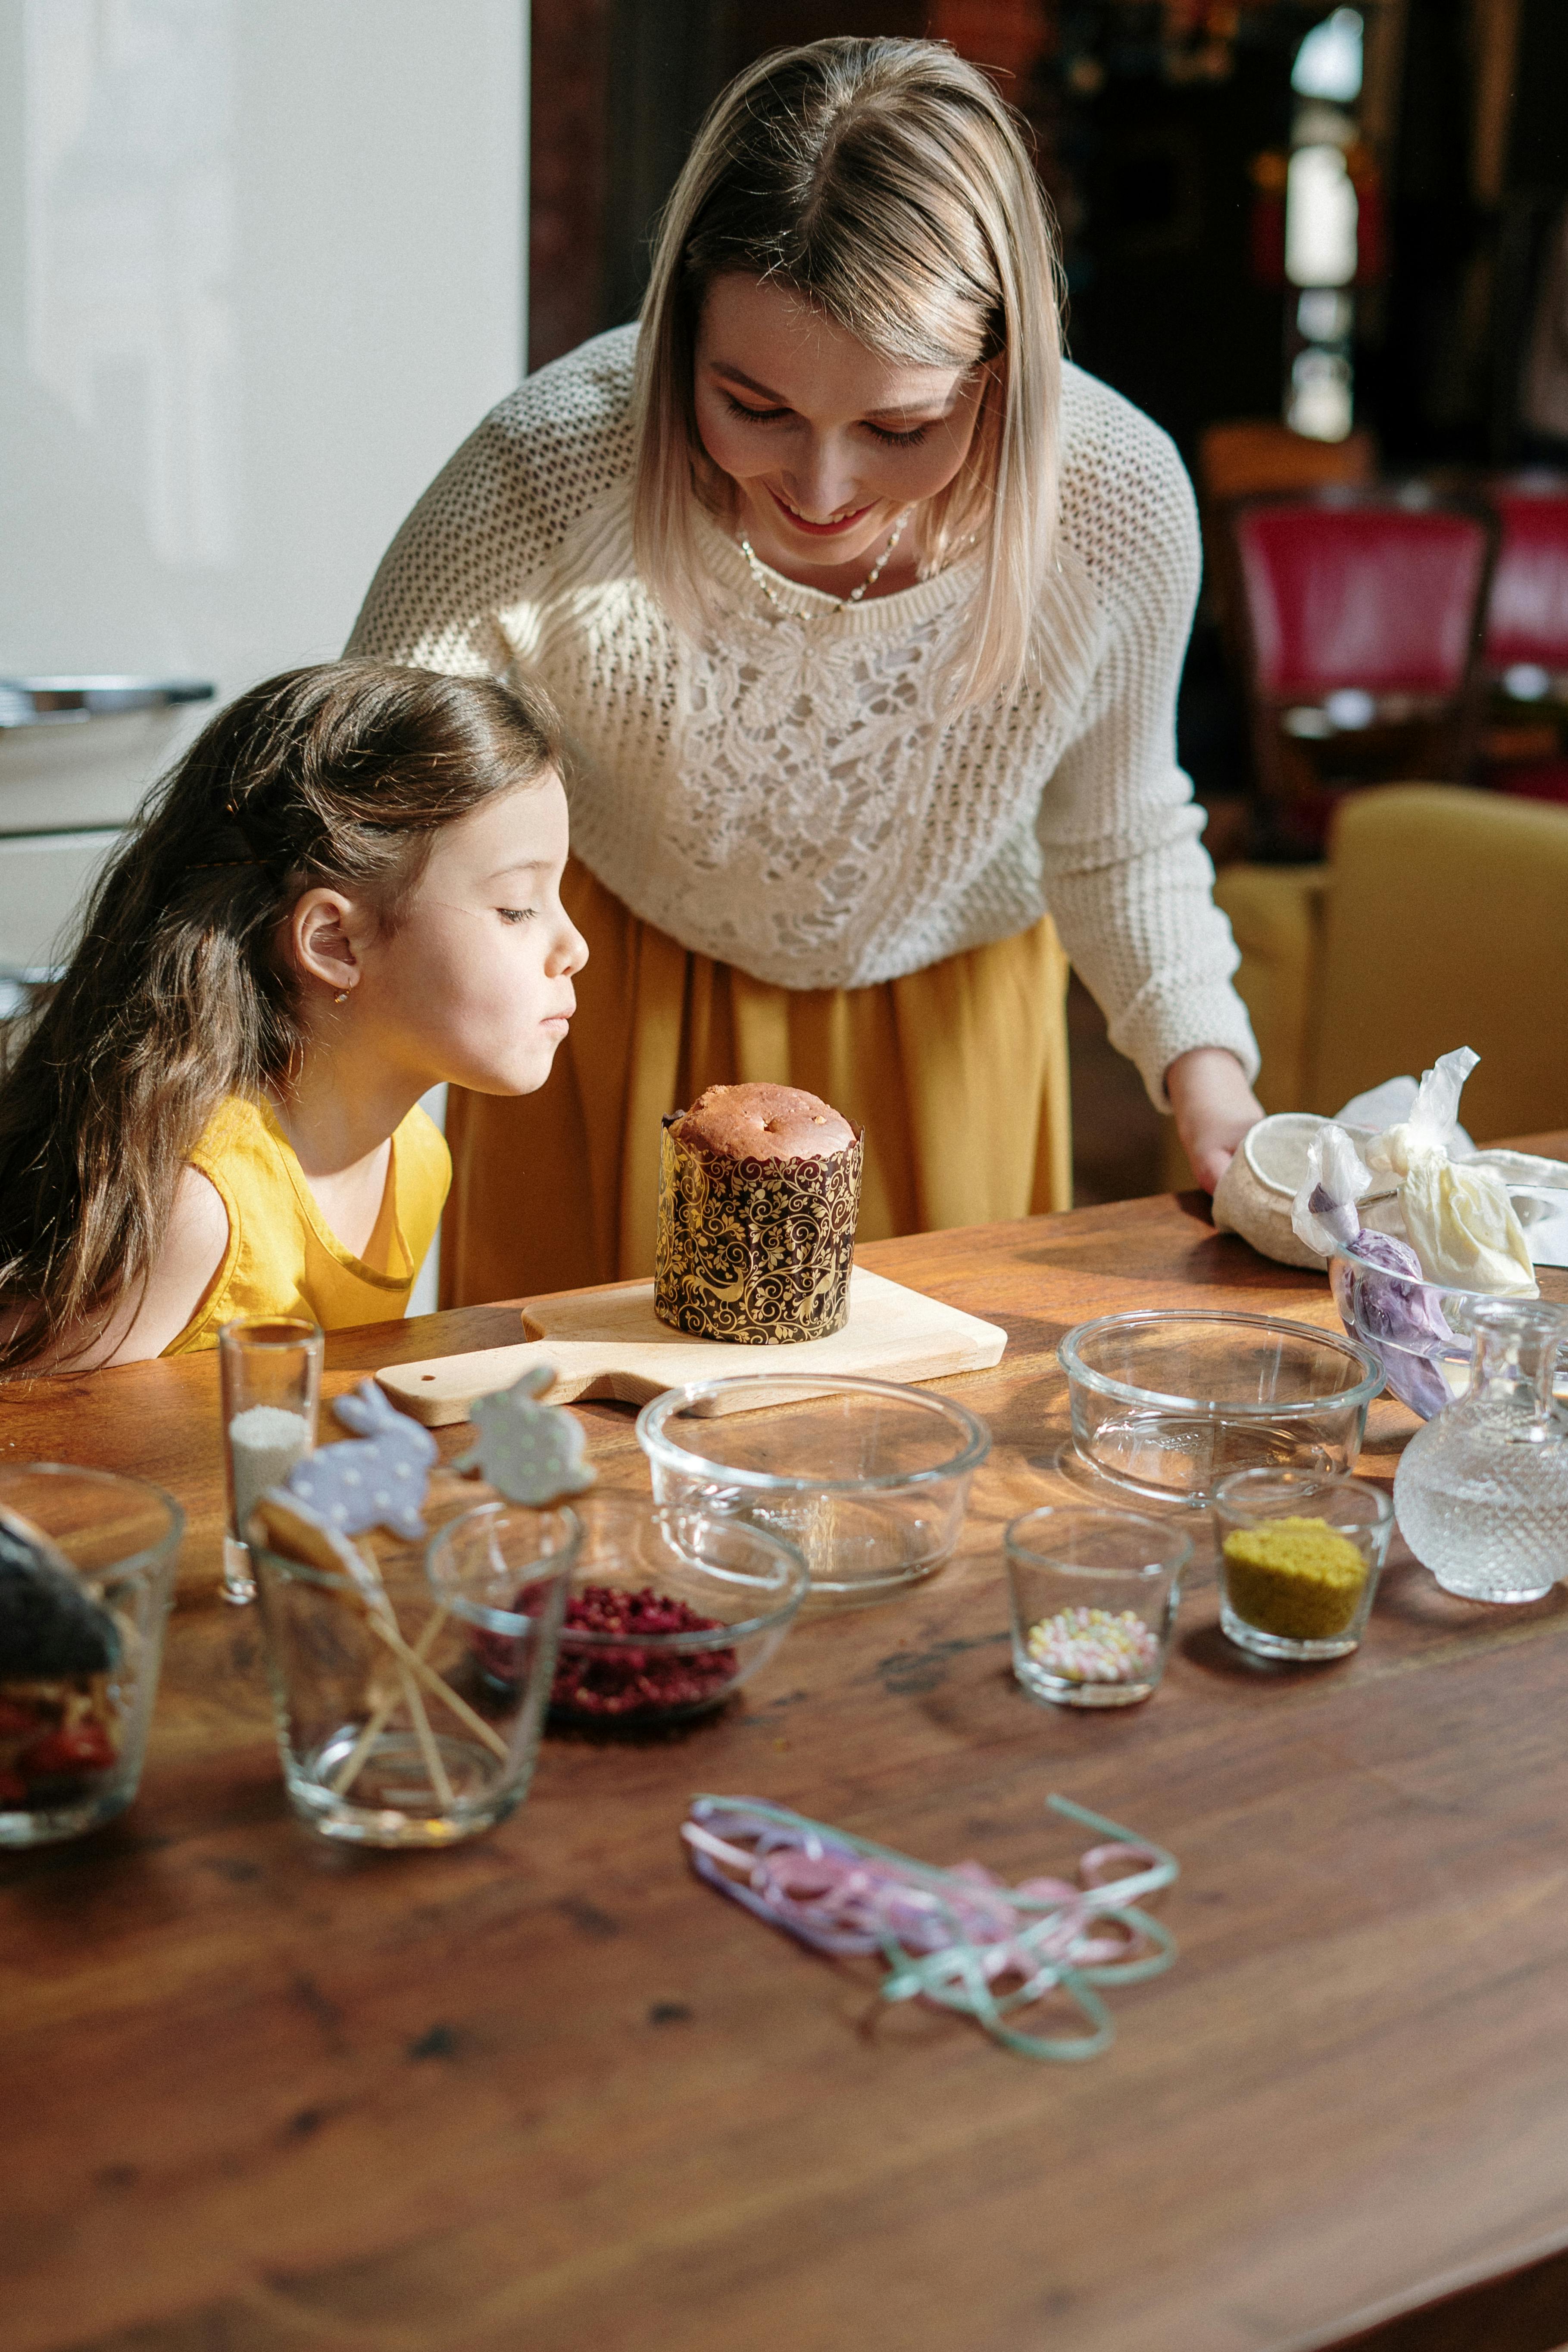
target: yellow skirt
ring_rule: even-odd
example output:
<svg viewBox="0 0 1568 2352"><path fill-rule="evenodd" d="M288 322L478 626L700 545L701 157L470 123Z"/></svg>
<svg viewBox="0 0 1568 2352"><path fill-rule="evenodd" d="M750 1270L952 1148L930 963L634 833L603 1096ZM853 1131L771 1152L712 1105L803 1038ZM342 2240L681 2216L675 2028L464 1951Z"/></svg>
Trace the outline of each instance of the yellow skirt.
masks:
<svg viewBox="0 0 1568 2352"><path fill-rule="evenodd" d="M889 982L852 990L796 991L765 983L688 949L635 916L574 859L562 895L592 954L577 983L579 1009L546 1087L537 1095L510 1099L452 1091L447 1125L455 1173L442 1234L442 1304L466 1306L653 1273L661 1118L718 1082L770 1081L804 1087L866 1129L860 1241L1070 1208L1071 1146L1065 1002L1069 966L1048 918L1026 931Z"/></svg>

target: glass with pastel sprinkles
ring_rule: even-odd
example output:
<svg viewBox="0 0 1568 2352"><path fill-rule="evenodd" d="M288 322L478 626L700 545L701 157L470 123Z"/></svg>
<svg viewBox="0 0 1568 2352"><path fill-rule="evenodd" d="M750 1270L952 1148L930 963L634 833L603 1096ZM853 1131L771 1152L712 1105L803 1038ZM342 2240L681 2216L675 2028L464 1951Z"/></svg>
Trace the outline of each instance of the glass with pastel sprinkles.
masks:
<svg viewBox="0 0 1568 2352"><path fill-rule="evenodd" d="M1393 1532L1394 1512L1388 1494L1367 1479L1306 1470L1257 1468L1235 1474L1218 1485L1215 1505L1223 1631L1234 1643L1254 1655L1288 1663L1331 1660L1352 1653L1361 1642Z"/></svg>
<svg viewBox="0 0 1568 2352"><path fill-rule="evenodd" d="M1164 1672L1177 1612L1181 1578L1192 1557L1192 1544L1176 1524L1119 1509L1044 1506L1014 1520L1005 1531L1005 1549L1011 1606L1013 1662L1017 1681L1031 1697L1047 1704L1084 1708L1121 1707L1150 1697Z"/></svg>

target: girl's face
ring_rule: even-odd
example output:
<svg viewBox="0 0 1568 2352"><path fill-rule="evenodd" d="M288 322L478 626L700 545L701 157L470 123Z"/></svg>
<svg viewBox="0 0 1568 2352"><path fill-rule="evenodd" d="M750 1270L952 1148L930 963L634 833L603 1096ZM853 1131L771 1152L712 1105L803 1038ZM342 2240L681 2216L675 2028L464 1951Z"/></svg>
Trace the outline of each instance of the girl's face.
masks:
<svg viewBox="0 0 1568 2352"><path fill-rule="evenodd" d="M790 289L740 274L725 274L710 283L700 321L694 400L700 434L709 457L736 485L742 525L760 558L787 574L840 593L833 572L874 562L900 512L945 488L959 472L971 446L988 373L984 366L947 370L884 360Z"/></svg>
<svg viewBox="0 0 1568 2352"><path fill-rule="evenodd" d="M496 794L437 833L426 870L396 930L388 937L347 917L354 974L343 1017L343 1044L427 1085L449 1080L483 1095L521 1096L542 1086L576 1005L572 977L586 961L588 950L560 903L559 889L568 848L567 801L557 775Z"/></svg>

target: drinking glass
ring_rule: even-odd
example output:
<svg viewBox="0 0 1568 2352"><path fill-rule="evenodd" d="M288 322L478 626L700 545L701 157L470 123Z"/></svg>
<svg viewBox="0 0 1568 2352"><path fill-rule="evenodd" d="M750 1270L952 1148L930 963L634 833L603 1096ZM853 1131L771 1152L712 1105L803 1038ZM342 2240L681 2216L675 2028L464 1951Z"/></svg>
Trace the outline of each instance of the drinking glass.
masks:
<svg viewBox="0 0 1568 2352"><path fill-rule="evenodd" d="M314 1448L324 1339L320 1326L305 1318L250 1316L233 1319L220 1329L218 1349L228 1519L224 1547L224 1597L239 1604L252 1601L257 1591L243 1531L252 1507L262 1493L286 1480L293 1466Z"/></svg>
<svg viewBox="0 0 1568 2352"><path fill-rule="evenodd" d="M473 1541L474 1512L452 1521L426 1547L377 1537L361 1540L361 1554L375 1567L364 1582L253 1546L279 1745L289 1801L301 1819L325 1839L363 1845L432 1849L474 1835L504 1819L526 1796L551 1687L569 1574L583 1535L570 1509L492 1508Z"/></svg>
<svg viewBox="0 0 1568 2352"><path fill-rule="evenodd" d="M1253 1654L1289 1663L1332 1659L1352 1653L1360 1643L1393 1533L1394 1513L1387 1494L1366 1479L1308 1470L1253 1468L1221 1481L1215 1500L1223 1630L1230 1640ZM1321 1523L1325 1531L1353 1545L1362 1561L1359 1581L1352 1564L1338 1547L1327 1548L1321 1562L1306 1555L1297 1563L1227 1559L1222 1546L1232 1536L1291 1519Z"/></svg>
<svg viewBox="0 0 1568 2352"><path fill-rule="evenodd" d="M35 1463L0 1471L0 1848L26 1847L71 1838L116 1817L136 1796L160 1666L163 1630L184 1517L180 1507L161 1489L134 1478L58 1464Z"/></svg>
<svg viewBox="0 0 1568 2352"><path fill-rule="evenodd" d="M1015 1519L1005 1530L1005 1546L1012 1613L1014 1668L1018 1680L1029 1696L1054 1705L1095 1708L1127 1706L1151 1696L1164 1671L1175 1622L1181 1578L1194 1548L1174 1524L1121 1509L1043 1507Z"/></svg>

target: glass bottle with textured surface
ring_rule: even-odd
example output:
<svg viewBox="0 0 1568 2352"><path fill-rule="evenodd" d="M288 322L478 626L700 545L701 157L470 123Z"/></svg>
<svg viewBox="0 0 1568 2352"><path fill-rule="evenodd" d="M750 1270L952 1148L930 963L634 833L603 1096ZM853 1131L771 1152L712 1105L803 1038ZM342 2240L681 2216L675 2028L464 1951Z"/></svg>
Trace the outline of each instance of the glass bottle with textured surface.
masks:
<svg viewBox="0 0 1568 2352"><path fill-rule="evenodd" d="M1568 1415L1554 1402L1553 1383L1559 1348L1568 1336L1568 1310L1536 1302L1493 1299L1471 1309L1475 1339L1468 1391L1415 1434L1401 1458L1393 1491L1397 1522L1412 1552L1446 1590L1462 1597L1518 1603L1542 1598L1568 1570Z"/></svg>

